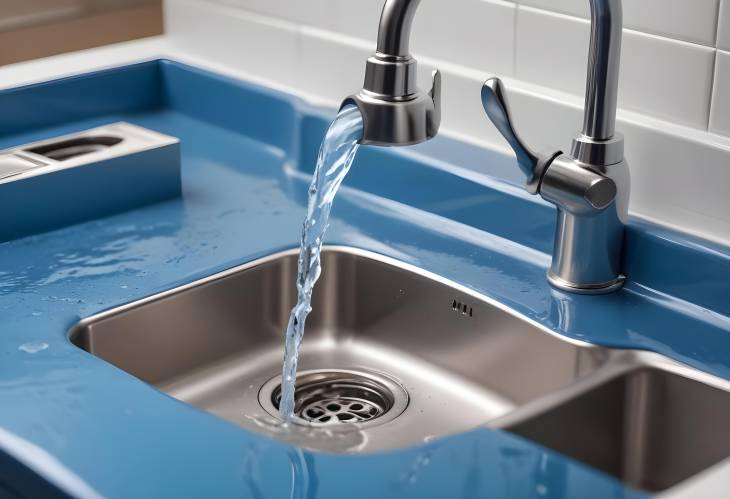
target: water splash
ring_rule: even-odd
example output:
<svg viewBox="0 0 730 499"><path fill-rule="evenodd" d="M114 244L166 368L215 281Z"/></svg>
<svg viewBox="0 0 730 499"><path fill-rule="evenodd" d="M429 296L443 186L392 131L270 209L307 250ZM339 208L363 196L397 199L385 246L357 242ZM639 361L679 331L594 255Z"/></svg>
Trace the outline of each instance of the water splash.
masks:
<svg viewBox="0 0 730 499"><path fill-rule="evenodd" d="M284 441L295 447L315 451L321 451L333 453L344 453L348 454L362 452L368 443L368 436L358 425L349 423L316 426L305 422L301 424L291 424L267 415L258 415L254 416L244 415L245 419L253 425L262 433L275 439Z"/></svg>
<svg viewBox="0 0 730 499"><path fill-rule="evenodd" d="M285 421L290 421L294 415L295 400L294 395L298 355L304 333L305 321L311 310L311 300L313 288L321 273L320 256L322 241L328 225L329 216L334 198L351 165L359 146L358 142L362 136L363 122L359 110L354 106L347 106L340 113L330 126L321 147L313 179L309 189L308 211L302 231L297 280L298 301L291 313L286 333L285 351L282 378L282 395L280 405L280 413Z"/></svg>

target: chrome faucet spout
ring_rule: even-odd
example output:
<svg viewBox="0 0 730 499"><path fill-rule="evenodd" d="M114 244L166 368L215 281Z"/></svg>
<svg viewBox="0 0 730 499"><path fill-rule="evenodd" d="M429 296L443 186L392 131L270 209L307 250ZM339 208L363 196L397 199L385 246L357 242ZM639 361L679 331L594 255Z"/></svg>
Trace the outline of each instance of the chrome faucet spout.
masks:
<svg viewBox="0 0 730 499"><path fill-rule="evenodd" d="M363 89L345 100L343 105L354 104L358 106L364 121L362 144L387 146L401 146L419 143L434 137L440 127L440 72L434 71L431 92L420 91L417 85L417 61L409 54L409 43L412 23L421 0L386 0L382 11L378 35L377 52L367 60Z"/></svg>
<svg viewBox="0 0 730 499"><path fill-rule="evenodd" d="M585 102L584 121L582 133L589 138L599 141L604 141L612 138L615 132L615 128L622 33L623 17L621 0L590 0L591 16L591 33Z"/></svg>

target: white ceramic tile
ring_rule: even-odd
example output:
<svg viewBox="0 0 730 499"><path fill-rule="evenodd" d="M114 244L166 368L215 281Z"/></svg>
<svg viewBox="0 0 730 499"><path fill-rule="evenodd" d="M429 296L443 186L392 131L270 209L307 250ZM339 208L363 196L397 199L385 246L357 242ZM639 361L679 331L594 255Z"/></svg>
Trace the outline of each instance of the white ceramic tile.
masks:
<svg viewBox="0 0 730 499"><path fill-rule="evenodd" d="M714 46L719 0L624 0L624 12L625 26L632 29L686 41Z"/></svg>
<svg viewBox="0 0 730 499"><path fill-rule="evenodd" d="M717 22L718 0L624 0L624 26L636 30L706 45L714 46ZM519 4L537 7L555 12L568 14L585 18L590 16L589 2L585 0L516 0Z"/></svg>
<svg viewBox="0 0 730 499"><path fill-rule="evenodd" d="M363 85L365 65L367 59L372 53L372 49L368 44L355 45L334 35L311 28L301 28L299 40L298 83L305 92L330 102L336 103L342 101L347 95L357 92Z"/></svg>
<svg viewBox="0 0 730 499"><path fill-rule="evenodd" d="M714 57L714 50L707 47L636 32L628 31L624 33L619 94L619 106L702 129L707 126ZM587 55L591 24L586 20L521 6L518 13L515 74L518 78L581 96L585 89Z"/></svg>
<svg viewBox="0 0 730 499"><path fill-rule="evenodd" d="M328 0L330 23L329 28L337 32L360 38L370 42L374 48L377 37L380 16L384 4L384 0Z"/></svg>
<svg viewBox="0 0 730 499"><path fill-rule="evenodd" d="M514 3L495 0L429 0L421 4L415 18L411 46L414 53L467 66L473 69L490 71L502 74L512 74L514 57L513 46L516 9Z"/></svg>
<svg viewBox="0 0 730 499"><path fill-rule="evenodd" d="M329 8L329 0L207 0L213 3L218 3L248 10L254 12L279 18L294 22L316 26L328 26L330 21Z"/></svg>
<svg viewBox="0 0 730 499"><path fill-rule="evenodd" d="M587 50L589 38L588 22L566 16L550 14L539 10L520 7L517 15L515 75L520 79L578 95L583 93L585 89Z"/></svg>
<svg viewBox="0 0 730 499"><path fill-rule="evenodd" d="M715 82L711 110L710 131L728 136L730 136L730 52L718 51L716 63Z"/></svg>
<svg viewBox="0 0 730 499"><path fill-rule="evenodd" d="M230 65L261 77L279 81L289 80L297 62L297 32L294 27L283 23L272 22L260 17L251 17L241 10L197 0L176 0L166 4L166 32L172 41L192 54Z"/></svg>
<svg viewBox="0 0 730 499"><path fill-rule="evenodd" d="M624 38L619 95L620 107L641 112L684 125L706 130L713 83L713 73L715 50L709 47L634 32L628 33Z"/></svg>
<svg viewBox="0 0 730 499"><path fill-rule="evenodd" d="M730 51L730 0L721 0L720 14L719 17L717 37L717 48L727 51Z"/></svg>

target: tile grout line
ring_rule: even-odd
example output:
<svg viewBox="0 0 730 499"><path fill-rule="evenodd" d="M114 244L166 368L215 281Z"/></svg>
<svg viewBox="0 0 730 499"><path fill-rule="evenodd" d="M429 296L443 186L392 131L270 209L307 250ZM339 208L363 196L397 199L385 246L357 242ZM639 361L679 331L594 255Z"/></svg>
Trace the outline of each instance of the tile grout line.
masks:
<svg viewBox="0 0 730 499"><path fill-rule="evenodd" d="M718 51L716 48L714 52L712 68L711 74L712 76L710 84L710 88L708 108L707 117L707 126L706 130L710 132L712 120L715 95L715 87L717 83L718 55Z"/></svg>
<svg viewBox="0 0 730 499"><path fill-rule="evenodd" d="M637 34L643 36L665 40L669 43L680 43L702 48L716 48L711 44L706 44L666 35L648 31L633 27L629 27L624 24L623 31ZM527 5L520 3L520 8L528 11L532 11L537 14L554 17L563 18L574 21L589 23L590 19L585 17L565 12Z"/></svg>
<svg viewBox="0 0 730 499"><path fill-rule="evenodd" d="M717 11L715 31L715 48L717 49L719 48L720 34L720 30L721 24L720 20L723 13L725 5L724 4L726 0L718 0L717 5Z"/></svg>

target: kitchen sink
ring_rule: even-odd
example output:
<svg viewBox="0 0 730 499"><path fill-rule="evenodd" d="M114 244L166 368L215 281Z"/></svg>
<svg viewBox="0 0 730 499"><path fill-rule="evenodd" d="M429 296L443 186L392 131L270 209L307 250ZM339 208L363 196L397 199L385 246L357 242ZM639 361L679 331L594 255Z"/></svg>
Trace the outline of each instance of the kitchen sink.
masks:
<svg viewBox="0 0 730 499"><path fill-rule="evenodd" d="M380 255L350 248L328 247L322 253L323 273L316 290L300 357L295 425L282 426L277 414L284 328L295 300L296 250L276 254L182 287L82 320L70 333L72 343L178 399L246 428L317 450L348 453L396 449L482 426L509 431L619 477L632 486L647 490L663 490L730 455L730 436L721 434L730 415L729 383L652 353L616 350L567 339L464 287L414 267Z"/></svg>

